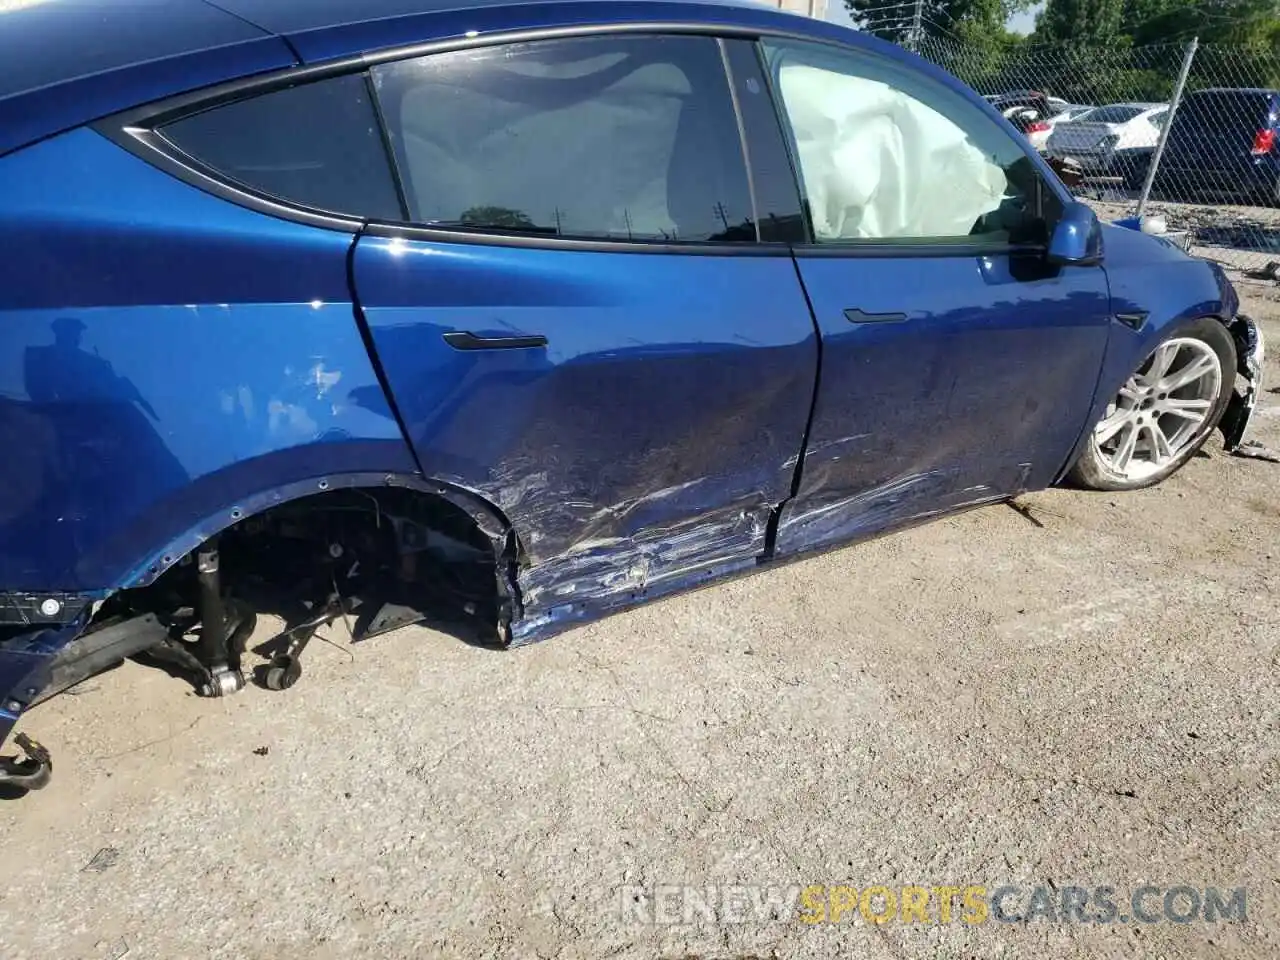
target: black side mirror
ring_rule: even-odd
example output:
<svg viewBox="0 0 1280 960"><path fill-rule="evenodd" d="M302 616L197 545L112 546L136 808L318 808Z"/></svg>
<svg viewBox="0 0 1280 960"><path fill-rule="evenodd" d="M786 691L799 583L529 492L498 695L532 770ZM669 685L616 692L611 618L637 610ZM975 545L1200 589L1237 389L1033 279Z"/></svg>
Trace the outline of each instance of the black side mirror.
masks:
<svg viewBox="0 0 1280 960"><path fill-rule="evenodd" d="M1048 262L1059 265L1092 265L1102 262L1102 241L1100 224L1094 211L1084 203L1073 202L1066 205L1062 215L1052 229L1047 255Z"/></svg>

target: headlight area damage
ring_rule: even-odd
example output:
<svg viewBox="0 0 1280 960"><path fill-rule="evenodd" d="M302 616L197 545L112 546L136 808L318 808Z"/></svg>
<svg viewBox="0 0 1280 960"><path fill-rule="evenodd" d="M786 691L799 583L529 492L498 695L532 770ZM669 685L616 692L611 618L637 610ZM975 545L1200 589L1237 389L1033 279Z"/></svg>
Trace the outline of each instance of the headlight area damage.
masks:
<svg viewBox="0 0 1280 960"><path fill-rule="evenodd" d="M1229 452L1237 453L1241 452L1246 432L1254 412L1262 386L1264 351L1263 337L1257 323L1247 316L1240 313L1228 326L1235 342L1237 355L1237 381L1236 388L1219 425L1224 438L1224 447Z"/></svg>
<svg viewBox="0 0 1280 960"><path fill-rule="evenodd" d="M342 619L355 642L422 621L476 645L503 646L511 642L510 624L521 614L516 575L518 545L509 524L486 502L464 490L410 478L360 477L311 481L269 494L264 504L247 504L202 525L147 563L139 577L118 590L89 595L0 594L0 740L7 738L23 711L131 657L188 678L201 696L224 697L245 687L242 659L261 613L279 618L284 628L252 651L266 659L252 671L258 685L277 691L292 686L301 676L301 654L320 628ZM13 742L26 756L0 758L0 790L38 790L49 781L53 765L47 750L21 733Z"/></svg>

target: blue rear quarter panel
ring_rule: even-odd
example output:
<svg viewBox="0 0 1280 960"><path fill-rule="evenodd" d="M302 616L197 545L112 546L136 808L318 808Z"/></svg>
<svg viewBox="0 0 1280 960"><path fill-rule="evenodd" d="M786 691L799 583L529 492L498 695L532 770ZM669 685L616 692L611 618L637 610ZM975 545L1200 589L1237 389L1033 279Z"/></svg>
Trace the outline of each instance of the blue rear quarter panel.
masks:
<svg viewBox="0 0 1280 960"><path fill-rule="evenodd" d="M153 552L192 534L192 528L241 499L313 476L356 471L413 472L416 468L378 383L354 317L345 268L351 235L286 222L235 206L170 177L88 129L79 129L0 159L0 231L12 240L0 262L0 433L7 465L0 473L0 588L94 590L128 585L149 578Z"/></svg>

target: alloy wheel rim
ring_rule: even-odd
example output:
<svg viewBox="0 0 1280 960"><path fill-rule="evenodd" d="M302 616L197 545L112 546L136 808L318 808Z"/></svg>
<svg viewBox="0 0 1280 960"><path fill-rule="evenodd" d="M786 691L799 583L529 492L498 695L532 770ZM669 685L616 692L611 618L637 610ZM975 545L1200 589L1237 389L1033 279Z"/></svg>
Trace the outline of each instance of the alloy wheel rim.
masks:
<svg viewBox="0 0 1280 960"><path fill-rule="evenodd" d="M1110 404L1105 415L1095 428L1094 440L1106 467L1130 481L1147 479L1180 459L1203 433L1222 387L1222 364L1216 352L1205 341L1194 338L1173 338L1159 345L1138 371L1133 374Z"/></svg>

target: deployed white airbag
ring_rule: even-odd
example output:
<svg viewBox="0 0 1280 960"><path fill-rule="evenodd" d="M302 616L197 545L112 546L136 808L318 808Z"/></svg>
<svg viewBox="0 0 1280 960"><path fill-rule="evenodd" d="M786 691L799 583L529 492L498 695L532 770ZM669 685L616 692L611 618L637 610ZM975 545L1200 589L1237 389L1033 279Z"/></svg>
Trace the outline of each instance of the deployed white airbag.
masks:
<svg viewBox="0 0 1280 960"><path fill-rule="evenodd" d="M977 218L1000 207L1008 184L1003 169L969 141L963 130L941 113L883 83L803 65L783 63L779 76L782 98L796 135L800 164L818 239L953 237L970 235Z"/></svg>

